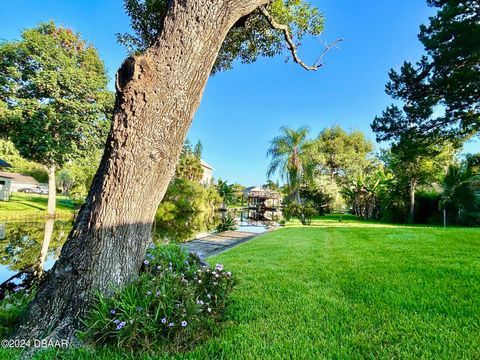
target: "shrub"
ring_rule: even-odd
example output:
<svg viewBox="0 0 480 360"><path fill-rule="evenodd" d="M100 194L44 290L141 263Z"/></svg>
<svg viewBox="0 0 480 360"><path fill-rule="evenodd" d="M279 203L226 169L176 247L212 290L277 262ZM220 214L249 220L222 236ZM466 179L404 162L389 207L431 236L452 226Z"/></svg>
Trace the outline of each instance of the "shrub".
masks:
<svg viewBox="0 0 480 360"><path fill-rule="evenodd" d="M303 225L305 225L310 226L313 218L317 214L317 210L311 203L307 203L302 205L301 206L300 204L298 217Z"/></svg>
<svg viewBox="0 0 480 360"><path fill-rule="evenodd" d="M314 216L318 214L317 210L312 203L308 202L304 204L299 204L294 202L288 204L284 206L283 211L284 216L287 221L294 217L299 219L303 225L311 225L312 220Z"/></svg>
<svg viewBox="0 0 480 360"><path fill-rule="evenodd" d="M286 221L290 221L293 218L297 216L298 212L298 208L299 204L294 202L290 203L288 203L283 206L282 212L284 217Z"/></svg>
<svg viewBox="0 0 480 360"><path fill-rule="evenodd" d="M230 214L226 214L221 220L220 224L216 227L216 231L217 233L226 231L235 230L238 228L236 221Z"/></svg>
<svg viewBox="0 0 480 360"><path fill-rule="evenodd" d="M150 352L154 349L170 351L186 350L213 331L221 318L225 308L228 295L232 290L235 282L230 272L226 272L221 265L209 266L201 262L200 258L175 245L171 244L149 250L139 276L127 286L110 297L98 295L96 304L85 321L86 329L82 337L99 345L111 344L125 349Z"/></svg>
<svg viewBox="0 0 480 360"><path fill-rule="evenodd" d="M14 292L8 292L0 303L0 337L3 338L11 333L20 316L26 309L31 300L34 298L35 292L35 288L27 290L21 290Z"/></svg>

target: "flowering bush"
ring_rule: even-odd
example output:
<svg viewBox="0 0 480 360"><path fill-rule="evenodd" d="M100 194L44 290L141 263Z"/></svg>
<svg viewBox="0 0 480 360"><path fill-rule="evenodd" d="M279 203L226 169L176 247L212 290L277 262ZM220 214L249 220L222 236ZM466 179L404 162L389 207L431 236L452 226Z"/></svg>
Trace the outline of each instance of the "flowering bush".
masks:
<svg viewBox="0 0 480 360"><path fill-rule="evenodd" d="M227 297L232 290L235 282L230 272L225 271L222 265L210 266L202 262L196 255L190 254L177 245L166 245L148 250L140 275L135 280L111 297L98 295L98 301L85 322L86 330L83 334L85 340L89 339L98 344L111 344L132 350L148 351L152 349L183 350L208 334L220 320L226 305Z"/></svg>

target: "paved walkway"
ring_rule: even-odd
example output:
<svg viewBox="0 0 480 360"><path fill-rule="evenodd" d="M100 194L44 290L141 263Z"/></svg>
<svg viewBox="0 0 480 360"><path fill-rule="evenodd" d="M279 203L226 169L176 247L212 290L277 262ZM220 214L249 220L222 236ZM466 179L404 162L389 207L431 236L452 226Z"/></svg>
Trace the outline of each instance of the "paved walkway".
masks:
<svg viewBox="0 0 480 360"><path fill-rule="evenodd" d="M209 257L215 255L249 240L261 234L257 233L242 231L228 231L220 233L209 235L205 237L189 241L181 245L190 251L198 254L203 257Z"/></svg>

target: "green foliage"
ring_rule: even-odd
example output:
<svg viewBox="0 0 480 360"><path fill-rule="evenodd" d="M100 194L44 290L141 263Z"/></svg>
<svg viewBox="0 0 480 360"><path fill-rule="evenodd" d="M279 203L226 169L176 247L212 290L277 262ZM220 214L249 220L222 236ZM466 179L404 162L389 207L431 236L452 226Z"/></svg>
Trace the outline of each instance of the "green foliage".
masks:
<svg viewBox="0 0 480 360"><path fill-rule="evenodd" d="M33 299L37 290L33 288L28 290L21 290L14 292L10 292L5 295L4 299L0 300L0 337L5 338L12 333L15 326L22 313L25 311L28 305Z"/></svg>
<svg viewBox="0 0 480 360"><path fill-rule="evenodd" d="M200 140L199 140L195 146L193 152L194 155L199 159L203 158L202 157L203 150L203 146Z"/></svg>
<svg viewBox="0 0 480 360"><path fill-rule="evenodd" d="M329 128L325 128L314 141L314 145L315 161L318 165L318 171L335 179L340 183L350 177L358 175L364 172L371 164L371 153L373 150L373 145L361 131L355 131L347 132L337 125Z"/></svg>
<svg viewBox="0 0 480 360"><path fill-rule="evenodd" d="M318 216L326 213L340 209L344 207L344 202L339 187L335 181L328 176L321 175L316 177L312 182L303 183L300 189L300 197L302 201L311 203L317 211Z"/></svg>
<svg viewBox="0 0 480 360"><path fill-rule="evenodd" d="M283 208L283 214L286 220L288 221L295 217L304 225L310 226L315 215L318 215L318 211L312 202L306 202L302 204L296 202L292 202L287 204Z"/></svg>
<svg viewBox="0 0 480 360"><path fill-rule="evenodd" d="M179 242L191 239L201 232L209 231L214 229L218 221L218 216L216 212L221 202L221 198L214 186L205 187L196 182L183 179L174 179L171 183L157 211L156 220L156 233L163 241L177 241Z"/></svg>
<svg viewBox="0 0 480 360"><path fill-rule="evenodd" d="M238 21L229 31L221 48L212 73L231 69L236 59L243 63L253 63L260 57L271 57L281 54L285 49L283 33L271 28L264 16L257 10ZM168 0L125 0L124 5L127 13L131 19L131 24L134 34L117 34L118 41L126 47L131 54L143 52L155 42L161 32L168 7ZM268 10L277 22L287 24L297 43L301 42L306 35L316 36L322 33L324 28L324 17L320 11L305 0L276 0L266 6Z"/></svg>
<svg viewBox="0 0 480 360"><path fill-rule="evenodd" d="M102 150L91 151L82 158L78 158L65 164L57 174L57 185L62 191L70 196L75 202L78 205L84 202L100 162L102 154Z"/></svg>
<svg viewBox="0 0 480 360"><path fill-rule="evenodd" d="M441 200L440 205L442 209L445 209L452 219L453 223L467 225L480 225L480 175L473 173L472 168L466 163L461 164L451 164L443 181L443 191L441 195Z"/></svg>
<svg viewBox="0 0 480 360"><path fill-rule="evenodd" d="M97 346L114 345L125 350L150 353L187 350L213 332L222 318L227 303L227 299L234 286L235 281L231 273L224 270L222 265L211 266L203 265L199 258L176 245L169 245L150 249L147 254L142 270L138 277L124 288L117 291L113 297L98 295L97 302L86 321L86 330L82 336Z"/></svg>
<svg viewBox="0 0 480 360"><path fill-rule="evenodd" d="M392 69L389 74L390 80L386 87L387 94L404 103L403 112L396 106L389 106L381 118L374 121L373 126L379 140L397 140L401 134L413 132L416 136L428 138L434 136L446 137L456 141L462 140L480 129L480 44L477 40L480 36L480 18L477 0L460 1L456 0L428 0L428 5L440 8L436 16L431 17L428 25L421 25L419 38L428 54L414 65L406 61L398 72ZM439 115L433 110L440 105L445 112Z"/></svg>
<svg viewBox="0 0 480 360"><path fill-rule="evenodd" d="M203 167L202 169L200 158L191 153L189 153L181 156L175 170L175 178L193 181L197 182L201 180L203 175Z"/></svg>
<svg viewBox="0 0 480 360"><path fill-rule="evenodd" d="M91 149L103 147L113 103L113 96L106 88L108 79L104 65L93 46L87 43L69 29L55 26L53 22L39 24L37 28L25 30L20 41L0 43L0 135L10 138L23 158L42 164L62 166L66 162L87 152Z"/></svg>
<svg viewBox="0 0 480 360"><path fill-rule="evenodd" d="M373 173L368 175L360 175L350 178L348 183L343 187L342 192L346 198L352 210L353 214L365 219L380 219L389 205L386 201L390 200L389 196L394 180L393 176L380 169Z"/></svg>
<svg viewBox="0 0 480 360"><path fill-rule="evenodd" d="M306 127L302 127L296 130L286 127L280 128L281 134L273 138L270 143L270 146L267 152L267 156L271 157L271 161L266 176L271 177L274 173L279 172L281 177L287 182L289 197L299 203L299 190L302 180L308 181L312 179L315 166L312 155L312 144L307 138L310 130Z"/></svg>
<svg viewBox="0 0 480 360"><path fill-rule="evenodd" d="M2 171L14 172L26 175L31 176L41 183L45 183L48 182L48 175L45 167L39 164L32 161L29 161L20 156L20 154L11 141L7 140L0 139L0 158L8 162L12 167L6 169L2 169Z"/></svg>
<svg viewBox="0 0 480 360"><path fill-rule="evenodd" d="M230 214L226 214L223 218L222 216L220 223L217 226L215 230L218 233L229 231L237 230L238 228L237 223L234 217Z"/></svg>
<svg viewBox="0 0 480 360"><path fill-rule="evenodd" d="M175 170L175 178L199 182L202 178L203 174L203 168L201 164L201 153L202 151L200 142L199 141L195 147L195 150L193 150L189 139L186 139L183 145L181 154Z"/></svg>
<svg viewBox="0 0 480 360"><path fill-rule="evenodd" d="M216 185L215 186L218 192L218 193L222 199L222 207L224 208L229 204L234 202L236 198L236 192L234 184L228 184L227 181L223 181L222 179L218 179L218 181Z"/></svg>

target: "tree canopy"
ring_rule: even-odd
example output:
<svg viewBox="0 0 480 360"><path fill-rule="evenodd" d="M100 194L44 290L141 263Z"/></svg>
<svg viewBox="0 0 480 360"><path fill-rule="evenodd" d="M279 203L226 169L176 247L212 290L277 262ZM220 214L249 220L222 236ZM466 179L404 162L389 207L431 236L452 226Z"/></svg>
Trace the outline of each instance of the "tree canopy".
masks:
<svg viewBox="0 0 480 360"><path fill-rule="evenodd" d="M19 41L6 42L0 43L0 134L10 139L24 158L46 165L55 165L60 166L87 150L103 146L109 124L109 117L113 103L112 95L106 88L108 79L104 65L94 47L67 28L56 26L52 21L24 31Z"/></svg>
<svg viewBox="0 0 480 360"><path fill-rule="evenodd" d="M430 18L430 24L421 26L419 37L427 53L415 64L406 61L399 71L391 70L389 74L390 80L386 86L387 94L404 103L402 117L401 110L394 104L384 112L382 123L376 120L373 125L376 129L378 140L398 139L399 135L407 131L414 132L419 136L427 137L438 136L451 138L464 138L470 136L480 130L480 41L480 4L475 0L428 0L428 5L440 8L437 14Z"/></svg>
<svg viewBox="0 0 480 360"><path fill-rule="evenodd" d="M284 53L285 47L295 62L308 69L314 70L322 66L321 61L326 52L342 39L340 39L329 45L324 44L325 50L311 67L304 63L297 54L297 46L306 35L318 36L324 31L324 17L322 12L305 0L275 0L266 6L258 9L238 21L229 31L220 51L213 69L213 73L231 69L236 59L243 63L252 63L261 57L271 57ZM168 9L168 0L125 0L124 5L127 13L130 17L133 33L116 34L118 41L126 47L128 52L133 54L142 52L154 44L162 30L162 24Z"/></svg>
<svg viewBox="0 0 480 360"><path fill-rule="evenodd" d="M314 141L314 148L316 160L320 173L328 175L336 180L344 179L350 176L358 175L363 172L365 168L369 166L371 161L369 159L370 155L373 150L373 145L360 130L347 132L337 125L329 128L325 128Z"/></svg>

